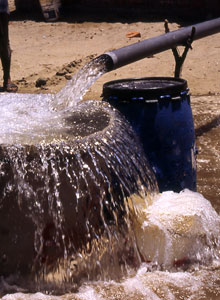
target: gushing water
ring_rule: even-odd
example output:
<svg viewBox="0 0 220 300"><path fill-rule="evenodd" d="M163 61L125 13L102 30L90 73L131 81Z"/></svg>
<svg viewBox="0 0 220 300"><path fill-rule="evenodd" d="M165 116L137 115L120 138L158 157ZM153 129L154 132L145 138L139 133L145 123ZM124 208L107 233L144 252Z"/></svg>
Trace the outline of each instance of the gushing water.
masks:
<svg viewBox="0 0 220 300"><path fill-rule="evenodd" d="M118 281L105 281L101 280L84 283L77 293L72 293L61 296L46 295L39 293L29 295L21 293L4 296L3 300L30 300L36 300L40 299L49 300L67 299L80 300L88 299L95 300L99 299L105 300L118 298L122 300L129 299L139 300L144 299L160 300L181 299L219 299L212 294L212 288L218 294L220 269L219 258L219 234L220 218L216 213L208 201L201 195L197 193L186 190L178 194L171 192L166 192L147 200L142 198L134 197L133 200L137 217L134 221L142 224L141 229L143 231L140 236L140 228L135 226L135 232L137 239L139 236L138 246L143 255L152 255L151 249L152 243L154 248L153 261L147 261L141 265L137 271L131 269L127 276ZM182 252L182 259L176 260L174 252L178 249L173 246L176 243L180 243L179 248ZM159 239L164 235L165 238Z"/></svg>
<svg viewBox="0 0 220 300"><path fill-rule="evenodd" d="M70 117L72 112L75 108L91 85L102 75L107 71L109 62L107 56L103 55L87 63L81 70L79 70L62 90L55 95L49 94L5 94L1 95L0 100L1 109L0 114L0 125L1 129L0 144L29 144L29 145L41 143L55 143L58 141L64 140L68 137L65 133L69 125L65 120Z"/></svg>
<svg viewBox="0 0 220 300"><path fill-rule="evenodd" d="M206 264L210 263L214 260L219 260L220 241L219 237L220 227L220 218L209 202L202 195L185 190L179 193L165 192L153 199L153 203L144 207L144 205L140 208L140 202L137 207L140 211L139 216L135 221L135 229L137 233L137 243L144 259L154 265L160 266L163 269L167 269L171 270L182 266L186 267L194 263L199 263Z"/></svg>
<svg viewBox="0 0 220 300"><path fill-rule="evenodd" d="M97 79L107 72L109 68L109 64L111 63L110 58L106 55L101 55L88 63L77 72L62 90L55 95L52 105L55 110L63 110L69 109L75 106L79 102L90 87Z"/></svg>
<svg viewBox="0 0 220 300"><path fill-rule="evenodd" d="M138 253L134 246L134 235L128 235L125 239L125 233L130 232L129 225L130 206L129 198L133 195L147 195L157 190L153 174L144 156L138 140L133 131L121 116L106 103L95 101L88 101L78 105L70 115L64 114L62 133L65 139L53 137L52 142L48 144L49 133L38 144L33 136L26 138L29 144L3 144L0 149L1 177L1 186L0 193L1 197L0 224L7 233L2 242L0 250L0 255L5 257L4 261L0 261L1 273L6 276L14 273L33 274L38 284L42 287L42 280L48 284L60 284L56 289L74 289L77 282L84 278L89 279L103 277L117 277L130 260L136 264L139 260ZM12 241L17 252L16 256L12 255L10 251L13 247ZM23 228L28 228L27 234L22 233ZM67 282L71 282L71 288L65 286ZM7 214L9 201L11 213ZM117 273L113 274L117 268Z"/></svg>
<svg viewBox="0 0 220 300"><path fill-rule="evenodd" d="M4 300L37 299L123 299L202 299L206 294L205 288L211 289L213 285L218 286L219 270L219 236L220 222L219 217L208 201L198 194L187 191L177 194L169 192L158 195L157 188L153 173L144 157L139 141L123 118L106 104L94 102L79 103L88 88L103 74L108 70L106 58L102 56L87 65L75 75L65 88L55 95L28 95L20 94L0 95L0 125L1 129L0 144L0 230L1 237L0 260L1 280L3 292L38 290L54 292L74 291L80 285L78 292L59 296L47 296L41 293L29 294L18 293L4 296ZM110 278L118 279L114 281L104 281ZM23 273L25 277L19 278L19 273Z"/></svg>

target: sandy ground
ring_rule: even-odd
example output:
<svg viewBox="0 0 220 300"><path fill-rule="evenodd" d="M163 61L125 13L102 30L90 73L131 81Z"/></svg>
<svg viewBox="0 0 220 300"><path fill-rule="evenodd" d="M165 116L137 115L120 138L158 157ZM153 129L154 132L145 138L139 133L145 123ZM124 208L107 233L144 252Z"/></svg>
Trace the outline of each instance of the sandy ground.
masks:
<svg viewBox="0 0 220 300"><path fill-rule="evenodd" d="M13 50L12 61L12 68L11 72L12 78L18 85L20 93L53 93L60 90L65 85L68 78L72 75L90 59L110 50L119 48L164 33L164 25L163 20L155 21L132 20L128 18L123 18L112 16L107 18L102 15L94 15L79 14L75 11L70 12L58 21L53 23L46 23L43 19L40 13L20 15L15 9L14 2L11 0L9 2L11 11L10 20L10 36L11 46ZM192 51L190 50L183 68L182 77L187 80L192 94L195 95L204 95L208 94L215 95L220 93L220 33L194 42ZM173 76L175 62L171 51L167 51L160 54L142 60L113 71L103 76L92 87L85 97L89 99L99 99L102 92L103 83L110 80L131 77L154 76ZM141 37L131 38L127 38L126 34L134 31L140 32ZM40 78L46 79L46 85L40 87L36 87L36 81ZM176 29L186 24L174 23L170 22L170 30ZM2 72L0 72L0 77L2 77Z"/></svg>

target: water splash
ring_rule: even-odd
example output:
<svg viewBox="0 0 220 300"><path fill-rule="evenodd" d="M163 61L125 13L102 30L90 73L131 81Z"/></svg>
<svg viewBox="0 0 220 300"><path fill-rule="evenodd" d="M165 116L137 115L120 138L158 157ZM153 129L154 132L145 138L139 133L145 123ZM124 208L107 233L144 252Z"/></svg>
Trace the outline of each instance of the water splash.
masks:
<svg viewBox="0 0 220 300"><path fill-rule="evenodd" d="M6 275L16 273L16 271L29 274L37 274L36 280L40 285L42 280L49 285L59 284L60 288L69 289L66 283L71 282L71 289L75 289L73 285L86 276L87 280L93 278L119 276L124 269L129 260L138 263L139 255L135 246L134 235L124 234L129 231L129 197L134 194L145 195L152 193L157 190L154 176L144 156L138 139L129 125L123 118L106 103L98 101L88 101L78 105L74 111L63 120L62 135L65 139L53 139L52 143L47 144L44 135L40 143L33 144L7 144L0 147L1 184L0 189L0 226L8 232L1 244L0 257L5 255L5 261L0 261L1 274ZM33 141L31 133L25 140ZM27 234L23 234L24 228L28 228ZM17 255L10 255L16 251ZM11 240L16 248L12 247Z"/></svg>
<svg viewBox="0 0 220 300"><path fill-rule="evenodd" d="M109 62L108 60L108 56L103 55L87 63L79 72L74 75L71 81L58 93L54 95L50 94L2 94L0 98L1 111L0 112L0 125L1 129L0 144L24 144L31 145L39 143L44 143L48 144L68 139L68 136L64 134L65 130L68 131L67 122L64 120L71 118L73 107L75 111L77 105L91 85L102 75L107 71Z"/></svg>
<svg viewBox="0 0 220 300"><path fill-rule="evenodd" d="M48 143L60 136L64 126L63 115L58 113L55 113L49 109L49 104L51 99L51 95L19 94L3 94L0 98L1 111L0 112L0 128L1 126L0 144L30 144L28 145L36 144L48 139Z"/></svg>
<svg viewBox="0 0 220 300"><path fill-rule="evenodd" d="M78 71L61 91L56 94L51 104L54 110L65 110L70 109L77 105L82 98L94 82L109 70L109 65L112 64L111 58L107 55L102 55L92 60L83 67Z"/></svg>
<svg viewBox="0 0 220 300"><path fill-rule="evenodd" d="M41 267L46 261L50 266L50 259L59 257L54 269L47 266L41 274L48 282L47 288L51 291L62 283L66 284L69 279L69 285L63 287L68 290L74 289L80 274L90 280L101 270L104 277L121 271L119 264L129 258L140 262L137 247L143 258L147 263L140 267L138 272L131 271L132 275L121 281L102 281L85 284L79 293L64 295L62 299L111 299L117 295L118 299L143 299L143 297L150 299L202 299L205 295L204 288L211 285L210 280L211 269L207 271L200 265L209 263L212 268L219 268L219 216L214 213L208 202L200 197L185 192L179 195L168 193L153 201L150 196L145 202L143 195L156 188L149 171L146 175L147 163L142 161L142 153L127 129L122 130L121 121L116 118L114 122L117 133L108 126L112 124L107 111L101 121L104 126L96 123L97 115L85 127L82 123L76 124L69 111L75 111L76 123L83 118L78 104L86 91L96 79L106 71L103 62L93 72L93 66L84 66L83 71L92 68L90 77L81 70L73 79L58 95L25 95L19 94L1 95L0 123L2 131L0 153L0 200L1 214L0 221L1 233L5 235L1 239L1 272L4 272L5 264L9 260L12 268L22 266L22 262L32 261L27 267L28 273L37 263ZM20 293L6 296L3 299L61 299L54 296L47 296L40 293L30 295ZM89 242L78 251L70 240L82 231ZM180 256L175 253L177 243L186 246ZM94 224L89 222L90 218L105 229L105 234L96 229ZM188 261L194 267L187 272L180 271ZM212 284L218 285L219 272L214 272ZM127 217L131 210L134 216L133 223L129 223ZM16 291L21 289L12 284L5 289ZM85 120L91 119L89 112L82 105L82 110L87 114ZM69 224L76 221L76 231L72 232ZM96 101L88 108L96 114ZM93 196L98 200L90 205L88 199ZM157 250L152 254L151 244ZM171 272L159 272L163 268ZM97 208L100 219L96 218ZM16 253L20 255L18 264ZM121 176L120 183L115 179ZM120 230L114 231L116 225ZM135 224L136 232L132 231ZM103 130L106 124L108 130ZM74 208L69 204L74 202ZM10 218L7 212L12 212ZM88 140L87 135L93 137ZM5 253L11 255L9 259ZM136 238L138 247L134 242ZM64 180L68 185L63 185ZM85 217L85 222L80 221ZM16 248L11 248L12 243ZM98 134L95 132L98 126ZM67 195L71 197L70 202Z"/></svg>
<svg viewBox="0 0 220 300"><path fill-rule="evenodd" d="M60 296L55 296L38 293L29 295L20 293L3 297L4 300L35 300L39 299L50 300L67 299L80 300L88 299L95 300L99 299L104 300L117 299L121 300L132 299L172 300L187 299L198 300L207 299L214 300L219 299L220 292L219 285L220 267L219 258L217 261L214 254L212 262L208 260L208 265L203 265L206 261L200 261L200 265L196 262L191 261L191 267L184 271L184 266L179 265L175 270L172 265L166 265L167 272L162 271L159 264L144 263L139 267L137 271L131 270L126 277L118 281L96 281L84 283L76 293L71 293ZM191 236L190 245L193 247L197 240L201 238L200 234L207 235L207 239L203 239L200 250L205 254L207 245L215 249L215 254L219 253L217 249L218 244L213 245L213 237L218 238L219 228L219 217L215 212L210 203L199 194L185 190L179 194L171 192L166 192L161 195L156 197L151 203L145 201L145 203L152 204L146 207L145 221L152 227L156 222L152 220L158 219L161 231L170 231L170 237L175 239L175 235L174 230L178 235L179 241L182 245L186 243L185 236ZM165 250L172 256L173 251L168 243ZM134 203L139 210L144 201ZM158 230L151 239L152 244L158 236ZM200 226L197 226L199 220Z"/></svg>
<svg viewBox="0 0 220 300"><path fill-rule="evenodd" d="M180 193L169 192L165 192L157 196L149 206L142 205L140 210L140 202L137 208L139 217L135 221L135 227L137 238L137 243L140 251L145 261L150 262L152 266L170 270L180 267L187 268L194 264L212 264L212 262L220 259L220 241L219 237L220 227L220 218L209 202L200 194L192 192L188 190L185 190Z"/></svg>
<svg viewBox="0 0 220 300"><path fill-rule="evenodd" d="M107 71L110 63L108 55L103 55L87 63L83 68L79 70L61 91L54 95L50 94L2 94L0 98L0 103L1 107L0 114L0 125L1 129L0 144L26 144L31 145L39 143L55 143L59 141L66 140L68 137L64 134L65 130L64 129L68 130L67 126L66 119L71 117L73 111L76 109L77 105L91 85L102 75Z"/></svg>

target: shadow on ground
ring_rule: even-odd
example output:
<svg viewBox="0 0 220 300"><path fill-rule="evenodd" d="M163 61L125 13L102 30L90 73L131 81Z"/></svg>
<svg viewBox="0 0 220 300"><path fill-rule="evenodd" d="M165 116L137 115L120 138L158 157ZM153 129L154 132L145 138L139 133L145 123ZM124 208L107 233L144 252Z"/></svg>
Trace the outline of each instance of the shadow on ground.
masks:
<svg viewBox="0 0 220 300"><path fill-rule="evenodd" d="M61 7L60 12L60 18L57 22L82 23L83 22L112 22L131 23L140 21L141 22L160 22L167 18L171 22L175 22L182 26L184 26L206 20L215 17L215 12L207 13L206 9L202 9L198 12L192 11L189 14L189 11L178 8L165 8L163 7L159 9L153 8L151 9L147 6L136 6L138 5L130 6L126 5L122 6L107 6L107 12L103 4L98 7L95 5L86 5L64 2ZM43 15L41 11L40 5L35 5L33 9L29 9L15 10L12 12L10 17L12 21L27 20L32 20L38 22L44 21Z"/></svg>

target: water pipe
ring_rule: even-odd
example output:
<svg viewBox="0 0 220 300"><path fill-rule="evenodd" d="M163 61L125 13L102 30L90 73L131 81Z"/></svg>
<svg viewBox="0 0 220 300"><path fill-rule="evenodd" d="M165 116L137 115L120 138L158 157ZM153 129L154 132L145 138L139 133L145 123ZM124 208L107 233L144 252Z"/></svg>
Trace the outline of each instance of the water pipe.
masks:
<svg viewBox="0 0 220 300"><path fill-rule="evenodd" d="M111 61L108 65L108 71L110 71L144 58L167 50L181 45L185 45L191 34L194 26L195 29L195 33L192 40L197 40L216 33L220 32L220 17L212 20L207 21L194 25L189 26L184 28L155 37L139 42L108 52L104 54L110 57Z"/></svg>

